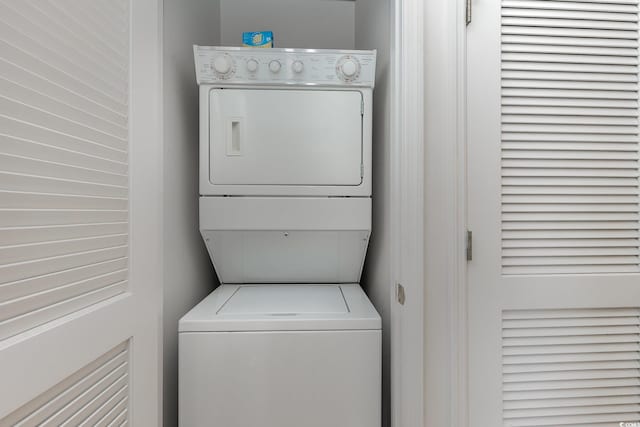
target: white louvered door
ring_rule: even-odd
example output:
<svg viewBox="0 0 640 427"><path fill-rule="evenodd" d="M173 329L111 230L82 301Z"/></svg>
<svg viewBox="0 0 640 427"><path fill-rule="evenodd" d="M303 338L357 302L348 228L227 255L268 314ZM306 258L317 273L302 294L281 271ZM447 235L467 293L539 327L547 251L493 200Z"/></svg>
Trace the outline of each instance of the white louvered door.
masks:
<svg viewBox="0 0 640 427"><path fill-rule="evenodd" d="M159 65L158 1L149 0L0 0L0 426L151 426L159 424L159 322L161 254L158 249L160 192L160 150L158 139Z"/></svg>
<svg viewBox="0 0 640 427"><path fill-rule="evenodd" d="M473 259L468 263L469 425L486 427L581 426L619 426L621 422L640 422L640 220L638 96L639 0L474 0L473 21L467 30L468 134L468 224L473 233Z"/></svg>

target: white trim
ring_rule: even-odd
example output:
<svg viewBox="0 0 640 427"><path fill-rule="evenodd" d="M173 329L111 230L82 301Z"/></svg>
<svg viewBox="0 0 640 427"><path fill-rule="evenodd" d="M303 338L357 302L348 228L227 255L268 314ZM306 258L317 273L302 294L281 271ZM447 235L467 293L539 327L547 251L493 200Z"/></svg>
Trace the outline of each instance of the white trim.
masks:
<svg viewBox="0 0 640 427"><path fill-rule="evenodd" d="M164 91L164 0L154 0L157 4L158 42L159 55L158 64L159 83L158 94L158 103L159 107L158 118L158 139L159 151L157 154L160 167L158 188L160 192L159 223L160 242L159 245L160 261L163 266L165 259L165 251L164 226L165 220L164 197L164 156L165 139L164 124L164 110L165 106ZM158 362L158 369L157 376L158 380L157 399L158 427L163 427L165 423L164 412L165 399L164 386L165 377L164 366L165 349L164 336L164 290L166 285L165 278L164 269L160 272L161 282L159 293L158 329L159 333L157 342Z"/></svg>
<svg viewBox="0 0 640 427"><path fill-rule="evenodd" d="M466 110L465 93L466 29L465 22L466 0L447 1L426 1L424 18L425 36L424 42L425 80L425 218L425 327L425 423L425 427L463 427L468 425L467 412L467 375L466 264L465 249L466 227L466 150L465 120Z"/></svg>
<svg viewBox="0 0 640 427"><path fill-rule="evenodd" d="M391 273L395 283L401 283L405 290L406 302L401 306L394 297L395 289L391 290L391 422L393 427L416 427L424 425L423 345L424 341L424 237L424 206L423 97L424 68L423 61L423 0L396 0L394 14L394 39L392 50L391 198L391 234L392 238Z"/></svg>
<svg viewBox="0 0 640 427"><path fill-rule="evenodd" d="M467 215L467 199L466 195L467 169L466 143L467 139L466 118L466 81L467 77L466 54L467 2L463 0L458 0L455 17L457 25L452 26L452 36L456 41L456 101L457 119L454 124L456 131L456 138L455 143L457 154L456 162L452 166L457 177L455 194L456 200L455 222L453 236L458 243L454 255L455 263L452 267L451 273L454 280L452 284L453 292L453 297L450 302L450 307L452 315L452 339L451 356L454 361L453 372L453 387L451 395L451 427L469 427L468 410L468 403L467 318L467 268L466 249Z"/></svg>
<svg viewBox="0 0 640 427"><path fill-rule="evenodd" d="M162 426L162 295L163 277L162 204L163 186L162 151L162 56L162 0L130 0L131 15L130 144L129 153L130 175L130 281L133 300L131 311L137 318L131 343L131 362L130 425Z"/></svg>

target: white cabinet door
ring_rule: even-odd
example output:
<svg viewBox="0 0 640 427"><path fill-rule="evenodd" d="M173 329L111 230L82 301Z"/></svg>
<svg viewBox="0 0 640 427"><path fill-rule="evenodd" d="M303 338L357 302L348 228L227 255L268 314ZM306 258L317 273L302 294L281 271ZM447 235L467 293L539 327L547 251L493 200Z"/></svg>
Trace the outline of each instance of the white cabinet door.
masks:
<svg viewBox="0 0 640 427"><path fill-rule="evenodd" d="M362 129L363 101L362 94L357 91L305 90L266 90L212 89L209 94L210 110L210 182L215 185L272 185L295 186L359 186L362 182L363 148Z"/></svg>
<svg viewBox="0 0 640 427"><path fill-rule="evenodd" d="M622 422L640 421L640 306L638 78L638 0L561 1L557 0L485 0L474 2L473 21L468 29L468 219L473 235L473 260L469 262L468 306L470 426L618 426Z"/></svg>
<svg viewBox="0 0 640 427"><path fill-rule="evenodd" d="M161 174L158 113L159 95L159 6L156 0L71 0L67 2L45 1L0 2L0 207L0 426L118 425L152 426L159 425L159 355L158 351L161 255L158 239Z"/></svg>

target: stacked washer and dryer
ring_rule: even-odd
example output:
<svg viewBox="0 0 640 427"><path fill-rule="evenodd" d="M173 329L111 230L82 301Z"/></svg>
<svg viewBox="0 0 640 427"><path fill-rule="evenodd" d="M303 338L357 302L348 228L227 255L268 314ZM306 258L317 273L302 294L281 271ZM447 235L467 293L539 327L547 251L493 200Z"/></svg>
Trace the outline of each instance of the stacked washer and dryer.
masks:
<svg viewBox="0 0 640 427"><path fill-rule="evenodd" d="M381 319L359 285L371 230L372 136L372 95L375 73L375 51L228 48L194 46L197 79L200 89L200 230L222 285L182 318L179 325L179 403L181 427L375 427L380 425L381 385Z"/></svg>

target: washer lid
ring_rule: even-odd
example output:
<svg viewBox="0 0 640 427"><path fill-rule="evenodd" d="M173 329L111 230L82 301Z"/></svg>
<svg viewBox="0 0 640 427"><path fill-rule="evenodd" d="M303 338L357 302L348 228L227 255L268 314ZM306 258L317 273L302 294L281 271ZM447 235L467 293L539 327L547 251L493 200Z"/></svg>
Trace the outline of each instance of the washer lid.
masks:
<svg viewBox="0 0 640 427"><path fill-rule="evenodd" d="M251 285L222 285L214 291L180 320L179 332L259 331L272 331L371 330L381 329L380 317L358 284L253 284Z"/></svg>
<svg viewBox="0 0 640 427"><path fill-rule="evenodd" d="M349 313L341 288L336 285L299 285L295 286L285 285L241 285L217 312L217 314L238 315L297 315L339 313Z"/></svg>

